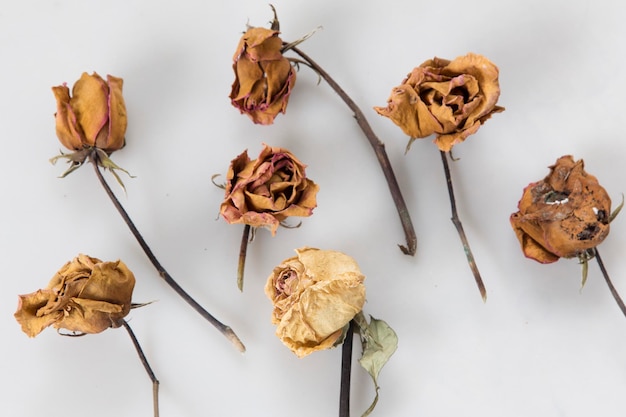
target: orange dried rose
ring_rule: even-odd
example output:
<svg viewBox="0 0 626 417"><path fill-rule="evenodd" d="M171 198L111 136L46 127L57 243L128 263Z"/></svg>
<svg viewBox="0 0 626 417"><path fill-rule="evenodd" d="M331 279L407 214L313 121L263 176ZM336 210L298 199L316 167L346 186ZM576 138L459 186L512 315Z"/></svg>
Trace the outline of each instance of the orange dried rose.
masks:
<svg viewBox="0 0 626 417"><path fill-rule="evenodd" d="M520 243L525 256L541 263L553 263L561 257L568 258L584 256L586 251L599 245L609 233L609 222L611 210L611 200L607 193L594 176L585 172L583 159L575 161L571 155L560 157L550 168L550 173L541 181L529 184L525 189L522 197L518 204L519 211L511 215L510 221Z"/></svg>
<svg viewBox="0 0 626 417"><path fill-rule="evenodd" d="M81 77L74 85L72 89L72 98L66 83L60 86L52 87L57 103L56 122L56 133L61 143L68 149L78 151L84 148L94 147L110 153L123 147L125 143L125 134L127 126L127 117L125 103L122 94L123 79L108 75L106 82L95 71L91 76L84 72Z"/></svg>
<svg viewBox="0 0 626 417"><path fill-rule="evenodd" d="M495 113L503 111L504 107L496 106L500 93L498 68L490 61L480 54L470 53L450 61L445 59L435 58L427 61L412 70L399 86L393 89L387 103L387 107L373 107L377 113L389 118L411 138L407 147L416 139L436 134L435 142L441 151L450 151L454 145L462 142L471 135L477 132L481 125Z"/></svg>
<svg viewBox="0 0 626 417"><path fill-rule="evenodd" d="M305 166L288 150L263 144L264 147L256 160L250 160L246 150L231 162L226 178L225 193L225 198L220 207L220 213L228 223L241 223L255 227L267 227L274 234L282 221L291 216L309 217L316 206L316 195L319 189L318 185L306 177Z"/></svg>
<svg viewBox="0 0 626 417"><path fill-rule="evenodd" d="M278 113L285 113L291 91L295 84L296 73L288 59L282 55L282 42L278 30L256 27L252 27L245 32L240 41L233 59L234 60L233 69L235 73L235 78L230 95L232 105L250 117L254 123L266 125L272 124Z"/></svg>
<svg viewBox="0 0 626 417"><path fill-rule="evenodd" d="M315 351L331 348L340 342L346 326L362 309L365 301L364 277L354 259L340 252L313 248L296 249L297 256L285 260L273 270L266 283L265 292L274 307L271 319L273 324L277 325L276 334L284 344L288 347L299 357L303 357Z"/></svg>
<svg viewBox="0 0 626 417"><path fill-rule="evenodd" d="M33 337L49 326L59 329L63 328L73 332L88 333L99 333L110 327L119 327L131 308L131 299L135 281L134 275L122 261L106 262L82 254L63 266L53 277L46 288L33 293L19 296L18 308L14 316L29 337Z"/></svg>

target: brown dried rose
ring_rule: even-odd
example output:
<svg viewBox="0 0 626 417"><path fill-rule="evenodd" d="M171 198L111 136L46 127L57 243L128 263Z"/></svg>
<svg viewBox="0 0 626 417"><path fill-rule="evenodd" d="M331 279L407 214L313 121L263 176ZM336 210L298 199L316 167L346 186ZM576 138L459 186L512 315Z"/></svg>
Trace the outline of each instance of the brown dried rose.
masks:
<svg viewBox="0 0 626 417"><path fill-rule="evenodd" d="M256 160L250 160L246 150L231 162L226 178L225 193L225 198L220 207L220 213L228 223L241 223L256 227L267 227L274 235L281 222L290 216L309 217L316 206L316 195L319 189L318 185L306 177L305 166L288 150L263 144L264 147Z"/></svg>
<svg viewBox="0 0 626 417"><path fill-rule="evenodd" d="M424 138L433 134L437 134L435 142L441 151L450 151L454 145L462 142L471 135L477 132L481 125L495 113L503 111L504 107L496 106L500 93L498 68L484 56L472 53L450 60L435 58L427 61L412 70L399 86L394 88L388 100L387 107L374 107L376 112L389 118L410 137L409 146L417 138Z"/></svg>
<svg viewBox="0 0 626 417"><path fill-rule="evenodd" d="M122 94L123 79L108 75L105 82L95 71L91 76L84 72L81 77L74 85L72 89L72 98L66 83L60 86L52 87L57 103L56 122L56 133L61 143L68 149L77 151L87 148L95 147L104 151L108 154L123 147L125 143L125 134L127 126L127 117L125 103Z"/></svg>
<svg viewBox="0 0 626 417"><path fill-rule="evenodd" d="M273 304L272 323L277 325L276 334L284 344L288 347L299 357L303 357L315 351L327 349L340 343L345 327L362 310L365 300L364 277L354 259L340 252L310 248L296 249L297 256L285 260L273 270L266 283L265 292Z"/></svg>
<svg viewBox="0 0 626 417"><path fill-rule="evenodd" d="M291 91L296 82L296 73L288 59L282 55L282 42L278 30L255 27L247 29L240 41L233 59L234 60L233 69L235 73L235 78L230 95L232 105L250 117L254 123L266 125L272 124L278 113L285 113Z"/></svg>
<svg viewBox="0 0 626 417"><path fill-rule="evenodd" d="M119 327L131 308L131 299L135 281L134 275L122 261L106 262L82 254L63 266L53 277L46 288L33 293L19 296L18 308L14 316L21 325L22 329L29 337L33 337L49 326L66 329L73 332L88 333L99 333L110 327Z"/></svg>
<svg viewBox="0 0 626 417"><path fill-rule="evenodd" d="M595 177L585 172L583 160L574 161L571 155L560 157L551 168L549 175L541 181L529 184L525 189L522 197L518 204L519 211L511 215L510 221L520 243L525 256L542 263L556 262L560 257L569 258L581 256L589 249L596 247L605 239L609 232L609 221L611 210L611 200L604 188L600 185Z"/></svg>

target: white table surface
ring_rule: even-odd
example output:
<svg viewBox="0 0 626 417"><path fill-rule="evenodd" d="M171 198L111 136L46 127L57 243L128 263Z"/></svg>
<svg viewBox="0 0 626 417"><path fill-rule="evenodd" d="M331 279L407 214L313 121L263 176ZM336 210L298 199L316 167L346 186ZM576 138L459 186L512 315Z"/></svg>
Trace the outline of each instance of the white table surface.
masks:
<svg viewBox="0 0 626 417"><path fill-rule="evenodd" d="M106 260L123 259L137 276L135 302L159 300L128 317L161 383L161 416L325 416L338 414L340 348L298 359L276 339L263 286L272 268L302 245L339 250L356 258L368 280L365 313L386 320L398 333L400 347L380 374L380 400L373 416L602 417L623 416L626 405L626 321L611 296L594 261L590 266L587 286L580 292L580 267L575 259L544 266L523 257L508 221L526 185L547 175L547 166L566 153L585 160L587 170L599 178L617 206L626 187L626 140L624 134L626 7L622 1L394 1L377 2L322 0L306 2L275 0L284 40L293 41L320 25L324 28L301 46L354 97L385 144L418 233L418 255L405 257L396 246L404 237L390 195L372 150L343 103L311 70L302 67L286 115L279 115L272 127L255 126L230 105L228 95L233 78L230 60L245 25L266 26L272 14L265 1L209 1L8 1L0 9L1 92L0 241L3 289L0 293L0 407L4 416L151 416L151 386L125 332L120 329L76 339L62 337L50 328L34 339L26 338L13 318L18 295L43 287L60 266L81 252ZM375 114L371 107L385 104L390 91L413 67L434 56L453 58L471 51L483 54L499 66L504 113L496 114L476 135L454 149L453 176L461 218L489 293L486 305L480 298L453 225L438 151L429 139L417 141L405 156L406 137L391 121ZM185 289L240 335L248 350L243 356L163 284L96 181L90 165L60 180L64 166L47 162L61 147L54 133L55 104L50 86L77 81L83 71L122 76L129 117L126 147L113 155L113 160L136 176L125 180L127 195L114 188L159 259ZM234 281L242 227L217 218L223 192L210 183L212 174L224 174L231 159L247 148L255 158L263 142L291 149L308 167L308 176L321 185L316 212L296 230L279 229L276 238L261 230L248 250L245 290L240 294ZM601 251L617 288L626 296L626 220L623 213L614 223ZM370 377L355 363L361 346L355 341L352 395L353 416L360 415L374 395Z"/></svg>

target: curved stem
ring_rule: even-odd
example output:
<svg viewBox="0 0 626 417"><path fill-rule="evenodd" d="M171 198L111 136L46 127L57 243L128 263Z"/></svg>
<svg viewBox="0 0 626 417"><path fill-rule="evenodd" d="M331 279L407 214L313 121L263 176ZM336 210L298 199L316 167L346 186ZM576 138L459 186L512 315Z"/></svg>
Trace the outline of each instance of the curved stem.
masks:
<svg viewBox="0 0 626 417"><path fill-rule="evenodd" d="M485 287L480 274L466 236L461 222L458 216L452 182L447 157L447 153L443 151L440 151L441 157L446 178L451 207L452 216L451 219L457 230L465 252L469 266L472 271L483 301L486 301L487 296Z"/></svg>
<svg viewBox="0 0 626 417"><path fill-rule="evenodd" d="M608 273L600 256L599 251L595 247L595 257L605 280L608 286L613 297L614 298L623 314L626 316L626 306L620 296L616 289L613 285Z"/></svg>
<svg viewBox="0 0 626 417"><path fill-rule="evenodd" d="M350 417L350 393L351 375L354 327L354 322L350 321L349 326L342 347L341 378L339 409L339 417Z"/></svg>
<svg viewBox="0 0 626 417"><path fill-rule="evenodd" d="M307 55L295 46L289 47L310 65L329 85L340 97L353 112L357 123L367 138L370 144L374 150L385 177L402 224L406 240L406 246L400 245L399 246L403 253L412 256L416 253L417 240L413 225L405 202L401 192L383 143L378 138L372 129L360 108L356 104L338 84L332 79L328 73Z"/></svg>
<svg viewBox="0 0 626 417"><path fill-rule="evenodd" d="M165 269L159 262L121 204L107 183L103 176L99 166L99 157L94 151L89 157L99 181L119 213L125 222L143 250L163 280L197 312L219 330L239 351L244 352L245 348L243 344L234 332L230 327L222 323L214 317L197 302L186 292L180 286Z"/></svg>
<svg viewBox="0 0 626 417"><path fill-rule="evenodd" d="M238 264L237 279L237 285L240 291L243 291L244 272L245 268L245 263L250 232L250 225L246 224L243 230L240 248Z"/></svg>
<svg viewBox="0 0 626 417"><path fill-rule="evenodd" d="M138 354L142 364L153 384L153 403L154 417L159 417L159 405L158 396L159 382L150 366L144 353L134 333L126 320L122 320L122 323L129 335Z"/></svg>

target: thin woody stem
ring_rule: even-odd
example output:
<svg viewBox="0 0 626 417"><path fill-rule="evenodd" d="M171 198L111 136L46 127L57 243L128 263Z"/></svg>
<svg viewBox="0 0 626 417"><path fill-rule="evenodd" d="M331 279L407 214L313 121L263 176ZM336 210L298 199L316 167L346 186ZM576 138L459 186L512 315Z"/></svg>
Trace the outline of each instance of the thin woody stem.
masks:
<svg viewBox="0 0 626 417"><path fill-rule="evenodd" d="M608 286L613 297L614 298L623 314L626 316L626 306L618 293L616 289L613 285L608 273L601 258L599 251L595 248L594 250L596 259L605 280Z"/></svg>
<svg viewBox="0 0 626 417"><path fill-rule="evenodd" d="M154 267L155 267L162 279L198 313L220 331L239 351L244 352L245 347L233 330L228 326L222 323L213 316L189 295L172 277L159 262L150 248L117 198L104 178L100 170L97 153L93 152L89 157L99 181L114 205Z"/></svg>
<svg viewBox="0 0 626 417"><path fill-rule="evenodd" d="M350 417L350 393L351 377L352 357L354 333L354 322L350 321L349 326L342 347L341 379L339 409L339 417Z"/></svg>
<svg viewBox="0 0 626 417"><path fill-rule="evenodd" d="M126 320L122 320L122 324L128 333L139 356L140 360L152 382L153 386L153 403L154 417L159 417L159 400L158 398L159 382L150 366L146 357L133 331Z"/></svg>
<svg viewBox="0 0 626 417"><path fill-rule="evenodd" d="M240 248L238 264L237 279L237 285L240 291L243 291L244 272L245 268L245 263L250 232L250 225L246 224L243 230Z"/></svg>
<svg viewBox="0 0 626 417"><path fill-rule="evenodd" d="M446 178L451 207L452 216L451 219L457 230L465 252L469 266L472 271L483 301L486 301L487 296L485 287L480 274L466 236L461 222L458 216L450 171L447 158L447 153L443 151L440 151L441 157Z"/></svg>
<svg viewBox="0 0 626 417"><path fill-rule="evenodd" d="M379 139L372 129L360 108L356 104L338 84L332 79L328 73L307 55L298 48L294 46L289 48L300 56L305 62L318 73L341 98L354 114L357 123L365 135L374 150L385 177L402 224L406 240L406 246L400 245L399 246L403 253L412 256L416 253L417 240L411 218L385 149L385 145Z"/></svg>

